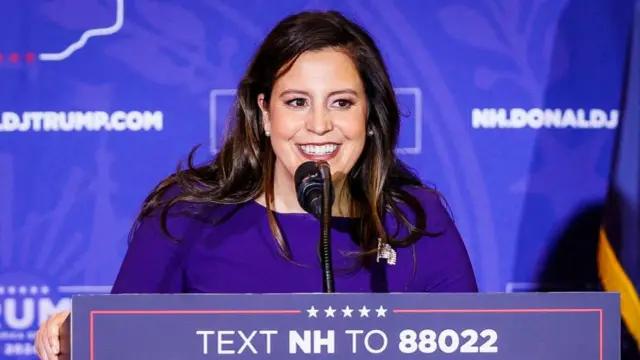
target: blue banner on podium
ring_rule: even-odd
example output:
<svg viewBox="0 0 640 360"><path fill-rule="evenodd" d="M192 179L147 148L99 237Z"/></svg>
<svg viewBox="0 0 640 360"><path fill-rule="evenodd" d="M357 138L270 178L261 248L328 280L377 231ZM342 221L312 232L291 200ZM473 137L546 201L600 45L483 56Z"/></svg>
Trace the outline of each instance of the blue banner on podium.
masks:
<svg viewBox="0 0 640 360"><path fill-rule="evenodd" d="M490 359L494 360L533 359L558 360L574 359L587 360L618 360L620 351L619 295L610 293L523 293L519 294L311 294L227 295L107 295L77 296L72 298L72 359L105 360L138 360L143 359L166 360L229 358L240 359L426 359Z"/></svg>

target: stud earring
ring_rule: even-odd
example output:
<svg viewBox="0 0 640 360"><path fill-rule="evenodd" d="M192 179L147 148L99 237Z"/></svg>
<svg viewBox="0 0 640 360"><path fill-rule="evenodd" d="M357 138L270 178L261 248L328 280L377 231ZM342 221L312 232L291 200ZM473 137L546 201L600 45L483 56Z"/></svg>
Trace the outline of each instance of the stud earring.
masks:
<svg viewBox="0 0 640 360"><path fill-rule="evenodd" d="M270 135L270 131L266 130L265 129L265 134L268 138Z"/></svg>
<svg viewBox="0 0 640 360"><path fill-rule="evenodd" d="M370 136L373 136L374 135L374 131L372 130L370 130L366 133Z"/></svg>

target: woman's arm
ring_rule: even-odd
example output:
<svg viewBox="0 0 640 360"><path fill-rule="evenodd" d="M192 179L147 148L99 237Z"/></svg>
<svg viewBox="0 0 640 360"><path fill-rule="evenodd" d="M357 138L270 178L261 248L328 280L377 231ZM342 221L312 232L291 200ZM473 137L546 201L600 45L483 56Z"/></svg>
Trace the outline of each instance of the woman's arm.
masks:
<svg viewBox="0 0 640 360"><path fill-rule="evenodd" d="M176 206L171 209L167 218L167 228L172 237L167 236L162 230L160 220L160 209L145 217L138 223L132 234L129 245L111 291L112 294L133 293L181 293L185 290L184 275L188 245L186 232L193 223L192 219L185 215L180 213L180 207Z"/></svg>
<svg viewBox="0 0 640 360"><path fill-rule="evenodd" d="M432 237L427 236L420 240L416 245L418 260L418 273L424 280L426 285L424 291L431 292L478 292L478 288L475 275L470 258L463 240L453 220L444 206L440 197L437 193L424 190L418 194L427 216L427 231L440 234Z"/></svg>

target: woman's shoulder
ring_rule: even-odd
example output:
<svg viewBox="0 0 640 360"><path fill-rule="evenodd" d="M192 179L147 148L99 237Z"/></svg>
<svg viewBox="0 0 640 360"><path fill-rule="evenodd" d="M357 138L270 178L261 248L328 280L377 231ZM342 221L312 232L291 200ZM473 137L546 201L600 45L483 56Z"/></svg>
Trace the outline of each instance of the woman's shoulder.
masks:
<svg viewBox="0 0 640 360"><path fill-rule="evenodd" d="M144 200L134 226L134 231L138 229L144 233L176 239L185 238L187 233L197 231L207 225L215 224L219 220L223 218L241 204L226 204L222 202L213 202L203 195L199 196L195 191L197 184L190 184L186 186L180 182L165 180L157 185Z"/></svg>
<svg viewBox="0 0 640 360"><path fill-rule="evenodd" d="M419 205L424 214L428 219L427 224L429 228L440 227L438 228L454 226L451 211L445 198L442 193L432 187L424 186L402 186L402 191L408 195L412 200L410 205L406 200L401 203L399 207L411 209L410 215L415 221L416 211L415 206L411 205Z"/></svg>
<svg viewBox="0 0 640 360"><path fill-rule="evenodd" d="M434 206L440 206L443 204L444 198L442 194L437 190L433 187L425 186L404 186L400 188L418 200L422 205L427 207Z"/></svg>

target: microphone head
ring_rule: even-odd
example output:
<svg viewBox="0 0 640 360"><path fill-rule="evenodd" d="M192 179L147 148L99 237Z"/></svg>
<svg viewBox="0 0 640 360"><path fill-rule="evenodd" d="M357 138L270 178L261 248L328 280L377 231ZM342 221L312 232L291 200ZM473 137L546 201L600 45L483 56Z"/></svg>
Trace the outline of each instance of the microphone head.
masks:
<svg viewBox="0 0 640 360"><path fill-rule="evenodd" d="M313 177L320 177L320 173L317 166L315 162L311 161L307 161L302 164L297 168L295 172L294 177L295 186L297 191L305 180Z"/></svg>
<svg viewBox="0 0 640 360"><path fill-rule="evenodd" d="M320 219L322 210L323 178L321 171L330 172L328 169L321 169L329 165L323 162L319 163L309 161L300 165L295 171L294 178L298 203L304 210ZM334 190L332 184L330 184L330 190L329 199L331 205L334 201ZM330 175L328 175L328 181L330 181Z"/></svg>

